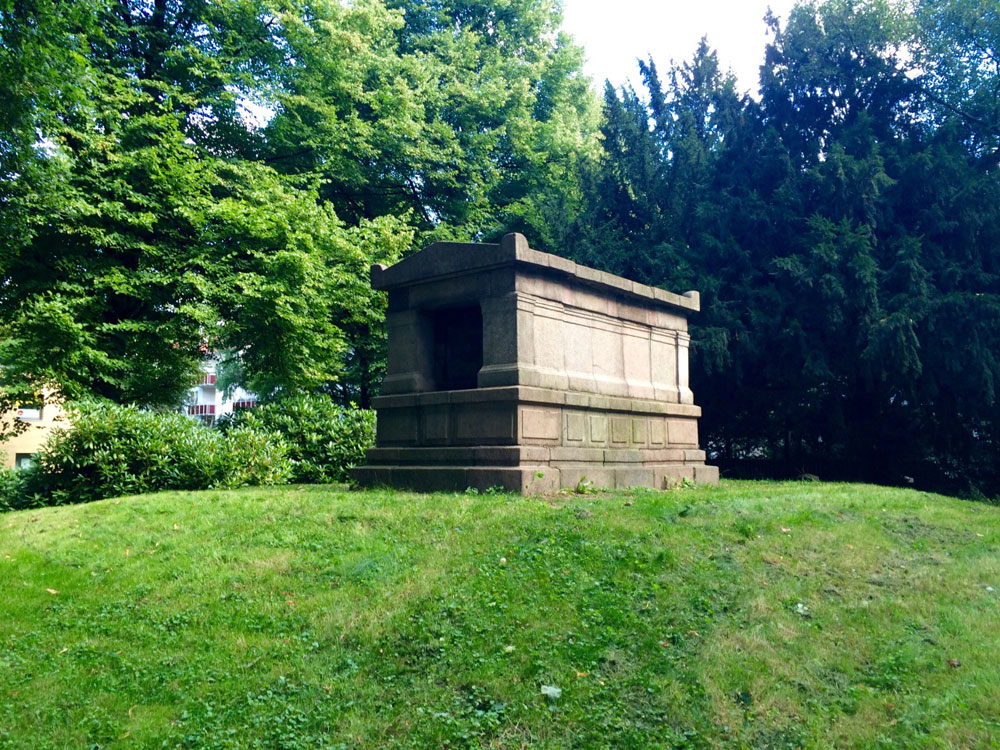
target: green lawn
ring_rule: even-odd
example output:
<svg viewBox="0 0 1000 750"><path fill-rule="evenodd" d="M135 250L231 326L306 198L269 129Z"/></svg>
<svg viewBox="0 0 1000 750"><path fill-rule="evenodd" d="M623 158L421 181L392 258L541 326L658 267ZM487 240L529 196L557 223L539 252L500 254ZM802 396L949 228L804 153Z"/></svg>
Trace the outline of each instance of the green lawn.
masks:
<svg viewBox="0 0 1000 750"><path fill-rule="evenodd" d="M672 748L993 747L1000 739L1000 509L912 491L858 485L727 482L716 488L526 499L514 496L426 495L303 487L163 494L0 515L0 748L81 748L668 747Z"/></svg>

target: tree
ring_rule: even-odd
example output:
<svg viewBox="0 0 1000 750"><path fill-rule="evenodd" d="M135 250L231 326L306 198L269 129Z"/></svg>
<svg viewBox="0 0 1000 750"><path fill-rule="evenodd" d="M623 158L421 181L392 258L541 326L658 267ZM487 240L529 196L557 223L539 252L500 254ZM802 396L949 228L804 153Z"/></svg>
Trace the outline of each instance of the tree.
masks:
<svg viewBox="0 0 1000 750"><path fill-rule="evenodd" d="M925 6L916 20L888 1L833 0L796 5L784 27L769 17L773 37L762 70L760 103L739 96L704 41L692 59L661 77L652 61L641 64L646 94L606 89L603 163L588 188L591 210L578 225L577 259L650 284L702 290L703 312L693 322L694 383L704 410L702 438L724 466L747 466L747 459L766 459L769 473L802 473L898 482L908 475L930 486L999 491L996 385L1000 298L997 180L988 133L990 87L996 79L968 29L974 0ZM962 60L978 59L962 80L971 86L967 97L945 87L943 72ZM924 73L913 68L903 46L918 50ZM920 32L935 18L933 33Z"/></svg>
<svg viewBox="0 0 1000 750"><path fill-rule="evenodd" d="M1000 82L1000 17L994 3L987 0L921 0L916 3L916 23L910 45L914 53L915 63L923 72L918 79L936 125L949 124L973 156L982 161L982 168L995 169L1000 159L1000 97L997 93Z"/></svg>
<svg viewBox="0 0 1000 750"><path fill-rule="evenodd" d="M558 241L559 231L579 208L577 177L580 165L597 154L597 108L581 71L582 51L558 32L559 16L553 4L540 0L510 0L500 4L469 0L450 2L316 3L314 20L289 22L288 42L297 64L288 69L275 117L267 128L269 162L286 173L318 172L325 179L320 193L349 224L387 214L410 218L421 244L435 237L491 238L511 229L527 231L536 245Z"/></svg>
<svg viewBox="0 0 1000 750"><path fill-rule="evenodd" d="M20 172L22 164L31 158L37 143L37 133L52 127L60 111L74 110L85 102L86 90L79 82L86 67L84 60L89 35L94 32L93 17L96 5L85 0L68 6L51 0L40 0L31 4L9 0L0 1L0 185L8 188L10 180Z"/></svg>
<svg viewBox="0 0 1000 750"><path fill-rule="evenodd" d="M596 151L596 108L580 70L581 51L557 33L558 12L543 0L521 0L499 5L475 2L399 7L374 0L346 4L333 0L89 0L84 7L42 2L35 11L0 5L0 32L17 54L5 54L0 90L13 97L0 110L13 135L0 146L6 170L0 178L1 208L9 239L0 251L0 271L8 292L0 302L0 358L7 391L50 385L64 398L88 394L165 406L186 388L206 345L233 352L249 385L261 391L325 388L344 400L368 401L377 387L384 343L379 314L385 302L367 288L368 265L391 261L435 236L487 237L514 227L554 243L580 205L579 169ZM77 84L59 89L69 70ZM263 113L264 125L252 124L252 112Z"/></svg>
<svg viewBox="0 0 1000 750"><path fill-rule="evenodd" d="M43 173L48 190L35 192L25 209L31 230L22 243L6 248L2 258L9 289L0 304L7 331L0 352L11 387L18 381L55 387L61 397L74 398L94 394L114 400L164 406L175 403L194 377L204 347L227 346L240 352L253 385L265 393L282 386L313 388L335 377L342 339L330 300L344 284L344 262L357 267L357 250L341 236L345 230L331 211L316 204L315 191L292 185L264 165L226 163L205 155L187 141L174 114L154 112L127 118L100 134L77 131L59 134L52 155L35 165L30 177Z"/></svg>
<svg viewBox="0 0 1000 750"><path fill-rule="evenodd" d="M272 35L275 18L264 4L189 2L117 3L99 7L99 22L78 45L87 83L86 101L33 120L41 137L6 182L5 216L20 217L19 229L0 252L5 292L0 302L2 380L8 394L49 389L55 399L91 395L151 405L174 405L193 378L206 347L224 346L240 353L251 385L266 393L282 388L314 389L338 377L346 342L337 322L357 314L356 273L371 260L391 261L400 250L400 241L360 248L329 206L318 203L319 183L310 177L286 178L265 164L231 158L231 152L247 148L259 135L239 122L239 91L264 91L282 54ZM377 223L384 236L392 221ZM50 100L39 100L39 109L53 106Z"/></svg>

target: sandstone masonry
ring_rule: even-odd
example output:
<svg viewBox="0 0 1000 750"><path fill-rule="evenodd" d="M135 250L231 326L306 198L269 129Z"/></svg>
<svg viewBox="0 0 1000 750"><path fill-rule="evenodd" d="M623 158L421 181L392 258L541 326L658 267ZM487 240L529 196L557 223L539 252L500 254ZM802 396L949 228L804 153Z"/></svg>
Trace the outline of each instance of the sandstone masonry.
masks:
<svg viewBox="0 0 1000 750"><path fill-rule="evenodd" d="M699 309L699 293L673 294L530 249L523 235L510 234L498 244L437 243L391 267L372 267L372 288L388 290L388 367L377 409L377 441L365 464L352 472L361 486L384 485L422 490L458 490L499 486L526 493L544 493L577 486L582 481L609 488L640 486L664 488L684 479L702 483L718 482L718 469L704 464L705 454L698 446L697 418L701 415L689 386L687 315Z"/></svg>

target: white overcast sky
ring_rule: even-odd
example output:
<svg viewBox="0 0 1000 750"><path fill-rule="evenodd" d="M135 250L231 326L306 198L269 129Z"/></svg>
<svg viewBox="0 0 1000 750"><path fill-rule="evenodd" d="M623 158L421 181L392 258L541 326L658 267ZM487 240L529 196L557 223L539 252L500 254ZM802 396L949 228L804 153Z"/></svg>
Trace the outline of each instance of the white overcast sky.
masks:
<svg viewBox="0 0 1000 750"><path fill-rule="evenodd" d="M652 56L658 70L665 74L671 61L683 62L692 56L701 37L707 35L709 45L717 50L722 68L731 68L737 77L739 89L757 95L759 68L763 61L764 47L768 39L763 18L768 7L784 22L795 0L563 0L564 27L586 51L585 72L594 79L594 85L600 92L607 77L617 87L629 80L637 90L642 86L636 59Z"/></svg>

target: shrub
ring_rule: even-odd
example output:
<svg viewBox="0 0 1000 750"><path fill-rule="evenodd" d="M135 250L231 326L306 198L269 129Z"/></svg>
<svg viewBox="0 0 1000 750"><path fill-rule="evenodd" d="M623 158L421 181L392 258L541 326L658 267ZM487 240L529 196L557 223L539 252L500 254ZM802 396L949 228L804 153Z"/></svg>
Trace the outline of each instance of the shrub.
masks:
<svg viewBox="0 0 1000 750"><path fill-rule="evenodd" d="M221 478L216 486L233 487L280 484L287 482L291 477L293 465L288 456L288 445L280 436L269 432L265 432L248 425L242 425L226 431L218 444L222 447L218 457Z"/></svg>
<svg viewBox="0 0 1000 750"><path fill-rule="evenodd" d="M233 430L224 435L178 413L156 413L129 406L90 403L71 407L70 426L54 431L33 466L19 473L16 502L8 502L13 507L83 502L107 497L165 490L190 490L280 483L288 478L290 468L285 445L279 436L251 428Z"/></svg>
<svg viewBox="0 0 1000 750"><path fill-rule="evenodd" d="M3 469L0 472L0 512L23 507L24 503L24 487L25 473L29 470Z"/></svg>
<svg viewBox="0 0 1000 750"><path fill-rule="evenodd" d="M374 445L375 433L375 416L374 411L341 407L324 395L294 395L236 414L220 421L220 429L228 432L238 426L250 427L263 431L281 434L288 446L288 454L292 462L292 481L313 483L344 482L349 480L348 469L362 462L367 449Z"/></svg>

